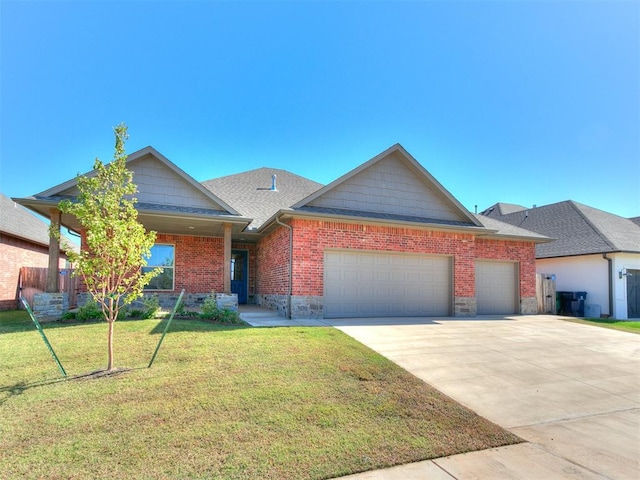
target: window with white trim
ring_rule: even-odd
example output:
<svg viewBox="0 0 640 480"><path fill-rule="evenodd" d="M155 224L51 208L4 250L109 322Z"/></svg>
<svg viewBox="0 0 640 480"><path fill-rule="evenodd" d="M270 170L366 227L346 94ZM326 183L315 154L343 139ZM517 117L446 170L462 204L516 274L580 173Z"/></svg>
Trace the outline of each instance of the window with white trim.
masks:
<svg viewBox="0 0 640 480"><path fill-rule="evenodd" d="M175 250L175 246L166 244L155 244L150 251L150 256L147 261L147 266L142 268L143 274L156 268L161 268L162 272L151 280L149 284L145 286L145 290L174 290L174 284L175 270L174 266Z"/></svg>

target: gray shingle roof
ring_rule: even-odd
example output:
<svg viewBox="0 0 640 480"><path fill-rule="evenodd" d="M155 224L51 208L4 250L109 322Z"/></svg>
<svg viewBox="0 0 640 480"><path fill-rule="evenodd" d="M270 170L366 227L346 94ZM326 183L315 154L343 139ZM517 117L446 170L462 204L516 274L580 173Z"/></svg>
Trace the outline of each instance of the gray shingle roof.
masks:
<svg viewBox="0 0 640 480"><path fill-rule="evenodd" d="M640 226L640 216L636 217L629 218L629 220L630 220L636 224Z"/></svg>
<svg viewBox="0 0 640 480"><path fill-rule="evenodd" d="M504 215L521 211L526 210L526 207L519 205L499 202L488 208L484 211L480 213L484 216L494 216L490 215L495 211L500 215Z"/></svg>
<svg viewBox="0 0 640 480"><path fill-rule="evenodd" d="M547 236L522 228L510 224L487 216L475 214L475 217L487 228L498 232L494 235L518 238L523 237L528 237L532 239L537 239L541 241L547 241L551 240Z"/></svg>
<svg viewBox="0 0 640 480"><path fill-rule="evenodd" d="M550 243L537 245L536 252L537 258L544 258L624 251L640 253L640 226L628 219L569 200L553 204L501 215L498 208L489 208L482 213L492 218L554 238L557 240Z"/></svg>
<svg viewBox="0 0 640 480"><path fill-rule="evenodd" d="M253 218L253 222L249 225L248 229L257 229L267 220L280 210L288 208L321 188L321 184L283 170L263 167L258 169L205 181L201 184L215 195L231 206L245 217ZM276 175L276 190L271 189L273 175Z"/></svg>
<svg viewBox="0 0 640 480"><path fill-rule="evenodd" d="M33 214L27 209L16 203L10 198L0 193L0 232L38 244L45 246L49 246L49 241L48 224ZM70 245L75 245L68 238L67 241Z"/></svg>

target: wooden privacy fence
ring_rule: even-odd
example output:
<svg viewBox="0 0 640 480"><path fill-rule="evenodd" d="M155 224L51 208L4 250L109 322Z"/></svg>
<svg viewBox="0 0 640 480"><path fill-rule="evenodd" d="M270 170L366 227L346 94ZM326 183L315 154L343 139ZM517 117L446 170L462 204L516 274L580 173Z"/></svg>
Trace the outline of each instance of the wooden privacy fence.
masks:
<svg viewBox="0 0 640 480"><path fill-rule="evenodd" d="M536 274L536 294L538 306L538 314L556 314L556 284L555 275L551 274Z"/></svg>
<svg viewBox="0 0 640 480"><path fill-rule="evenodd" d="M22 267L20 270L19 284L20 294L30 305L33 305L34 294L46 292L47 275L48 269L35 267ZM73 269L59 269L59 292L68 293L69 297L69 308L74 308L77 306L78 278L72 275Z"/></svg>

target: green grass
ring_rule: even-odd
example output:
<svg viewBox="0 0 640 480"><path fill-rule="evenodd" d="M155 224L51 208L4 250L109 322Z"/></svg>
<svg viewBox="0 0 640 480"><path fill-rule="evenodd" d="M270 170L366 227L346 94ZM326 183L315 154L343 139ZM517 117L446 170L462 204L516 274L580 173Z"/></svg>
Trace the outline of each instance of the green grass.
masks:
<svg viewBox="0 0 640 480"><path fill-rule="evenodd" d="M22 312L0 313L0 470L2 478L98 478L121 479L198 478L323 479L404 463L519 442L518 438L473 413L339 331L331 328L259 328L219 326L194 320L175 320L151 369L146 368L164 325L158 320L121 321L115 324L115 364L131 370L103 378L82 377L62 379L54 362L32 324ZM106 366L106 323L73 325L45 324L45 332L69 375L78 376Z"/></svg>
<svg viewBox="0 0 640 480"><path fill-rule="evenodd" d="M598 318L570 318L564 317L561 319L568 321L585 324L593 325L601 327L619 330L633 333L640 334L640 321L631 321L610 319Z"/></svg>

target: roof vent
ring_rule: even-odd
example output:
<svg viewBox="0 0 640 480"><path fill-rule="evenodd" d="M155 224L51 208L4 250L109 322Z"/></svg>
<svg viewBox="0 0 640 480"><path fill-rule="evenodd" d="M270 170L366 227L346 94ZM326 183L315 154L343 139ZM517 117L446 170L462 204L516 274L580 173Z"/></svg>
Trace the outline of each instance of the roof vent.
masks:
<svg viewBox="0 0 640 480"><path fill-rule="evenodd" d="M277 191L277 184L276 186L277 179L277 175L275 174L272 175L272 180L271 191Z"/></svg>

